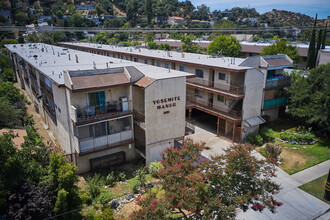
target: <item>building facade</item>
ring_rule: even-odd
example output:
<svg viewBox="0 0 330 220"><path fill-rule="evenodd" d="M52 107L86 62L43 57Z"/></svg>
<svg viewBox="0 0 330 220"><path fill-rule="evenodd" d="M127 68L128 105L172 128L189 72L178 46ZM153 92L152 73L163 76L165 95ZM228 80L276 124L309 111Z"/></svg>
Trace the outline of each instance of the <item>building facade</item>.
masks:
<svg viewBox="0 0 330 220"><path fill-rule="evenodd" d="M178 71L169 71L165 69L152 66L64 48L43 44L12 44L6 46L10 58L12 59L18 82L22 89L25 89L35 108L60 144L68 158L77 165L80 173L134 159L140 155L145 158L147 164L161 158L160 154L165 148L174 146L176 140L185 137L185 112L186 78L192 75Z"/></svg>
<svg viewBox="0 0 330 220"><path fill-rule="evenodd" d="M262 117L262 111L264 98L265 76L265 72L258 67L245 65L241 65L246 59L226 57L217 57L199 54L183 53L136 48L122 47L107 45L101 45L86 43L61 43L62 46L88 52L151 65L165 68L170 71L177 70L194 74L195 78L187 79L187 83L186 106L188 117L190 117L193 109L195 109L217 117L214 122L217 126L217 135L231 140L235 142L239 142L243 141L246 135L257 130L260 124L266 122Z"/></svg>

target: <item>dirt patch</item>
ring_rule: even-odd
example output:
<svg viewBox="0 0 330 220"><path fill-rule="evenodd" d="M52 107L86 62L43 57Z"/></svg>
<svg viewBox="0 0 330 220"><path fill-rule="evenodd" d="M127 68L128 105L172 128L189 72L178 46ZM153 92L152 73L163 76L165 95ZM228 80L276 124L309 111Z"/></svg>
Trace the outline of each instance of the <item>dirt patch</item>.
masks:
<svg viewBox="0 0 330 220"><path fill-rule="evenodd" d="M282 164L280 167L286 171L297 169L300 167L304 166L307 162L309 158L302 153L297 147L297 149L287 148L283 148L281 155L282 163Z"/></svg>
<svg viewBox="0 0 330 220"><path fill-rule="evenodd" d="M118 14L116 15L121 16L126 16L126 13L121 10L115 5L113 4L114 11L115 10Z"/></svg>
<svg viewBox="0 0 330 220"><path fill-rule="evenodd" d="M45 144L52 152L56 152L62 154L64 153L58 142L53 136L50 131L51 130L48 130L46 125L44 121L40 115L36 112L34 107L33 104L29 104L31 105L27 105L27 111L28 115L32 115L35 122L34 128L37 132L43 139ZM25 94L24 95L29 102L32 103L31 99L30 99L25 90L22 90L18 84L18 83L13 84L20 90L21 94Z"/></svg>
<svg viewBox="0 0 330 220"><path fill-rule="evenodd" d="M24 138L27 134L25 130L23 129L3 129L1 130L0 131L0 135L2 135L4 133L8 133L9 131L13 131L13 134L16 136L12 139L15 145L18 149L22 149L20 145L24 143Z"/></svg>
<svg viewBox="0 0 330 220"><path fill-rule="evenodd" d="M129 216L135 211L139 210L140 207L137 205L135 201L131 201L133 202L127 203L125 204L122 209L118 210L120 211L115 214L115 219L118 220L123 220L130 219Z"/></svg>

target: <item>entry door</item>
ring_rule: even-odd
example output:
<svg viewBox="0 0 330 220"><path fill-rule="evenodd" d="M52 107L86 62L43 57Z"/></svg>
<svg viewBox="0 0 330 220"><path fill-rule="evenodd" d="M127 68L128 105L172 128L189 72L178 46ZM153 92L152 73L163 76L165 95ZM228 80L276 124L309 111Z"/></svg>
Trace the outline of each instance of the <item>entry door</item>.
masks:
<svg viewBox="0 0 330 220"><path fill-rule="evenodd" d="M98 92L88 93L87 98L87 105L91 107L95 107L95 110L100 110L105 111L105 92L103 91Z"/></svg>
<svg viewBox="0 0 330 220"><path fill-rule="evenodd" d="M213 71L212 69L210 72L210 82L211 80L210 85L212 87L214 87L215 73L214 69Z"/></svg>

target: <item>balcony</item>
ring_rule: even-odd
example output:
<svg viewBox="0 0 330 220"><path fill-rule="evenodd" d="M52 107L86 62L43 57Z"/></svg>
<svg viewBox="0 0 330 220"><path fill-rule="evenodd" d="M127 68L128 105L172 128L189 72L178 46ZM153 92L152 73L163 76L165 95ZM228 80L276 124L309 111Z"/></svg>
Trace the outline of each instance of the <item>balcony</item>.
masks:
<svg viewBox="0 0 330 220"><path fill-rule="evenodd" d="M193 133L195 133L195 124L191 121L187 121L187 120L186 118L185 125L185 135L195 134Z"/></svg>
<svg viewBox="0 0 330 220"><path fill-rule="evenodd" d="M282 88L284 87L290 86L290 77L288 76L283 75L269 79L266 80L265 90L266 89Z"/></svg>
<svg viewBox="0 0 330 220"><path fill-rule="evenodd" d="M266 109L276 107L282 106L287 104L287 102L288 98L286 97L281 97L283 98L279 98L265 101L264 100L263 109Z"/></svg>
<svg viewBox="0 0 330 220"><path fill-rule="evenodd" d="M133 110L133 115L135 120L138 124L139 125L143 128L145 128L145 114L142 112L135 110Z"/></svg>
<svg viewBox="0 0 330 220"><path fill-rule="evenodd" d="M191 96L187 96L186 99L186 103L187 103L186 107L193 107L197 109L211 114L217 116L224 117L230 119L234 121L241 120L242 115L242 111L240 110L236 111L225 108L213 103L204 101L203 100L199 100L195 97Z"/></svg>
<svg viewBox="0 0 330 220"><path fill-rule="evenodd" d="M244 91L243 87L238 86L231 84L233 85L228 85L219 83L212 81L207 80L199 78L196 77L196 78L187 79L187 85L191 87L196 88L202 89L216 94L226 94L235 97L240 96L244 96Z"/></svg>
<svg viewBox="0 0 330 220"><path fill-rule="evenodd" d="M124 102L116 101L108 101L107 104L91 106L79 107L81 106L74 107L76 106L71 106L71 110L70 114L71 118L77 125L85 123L93 122L93 121L112 118L121 116L126 115L131 113L131 101Z"/></svg>
<svg viewBox="0 0 330 220"><path fill-rule="evenodd" d="M117 133L103 136L99 137L92 137L80 140L79 139L80 154L86 154L92 152L109 148L126 144L132 143L133 139L133 133L131 129L129 130L121 131Z"/></svg>

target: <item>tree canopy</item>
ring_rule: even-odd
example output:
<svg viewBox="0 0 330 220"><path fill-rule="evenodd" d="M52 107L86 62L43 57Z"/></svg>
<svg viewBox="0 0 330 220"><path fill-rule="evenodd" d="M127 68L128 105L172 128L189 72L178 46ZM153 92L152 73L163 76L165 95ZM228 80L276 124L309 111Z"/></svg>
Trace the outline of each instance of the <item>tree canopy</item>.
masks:
<svg viewBox="0 0 330 220"><path fill-rule="evenodd" d="M189 217L193 219L223 219L234 218L236 215L236 209L240 208L245 211L250 208L260 211L267 208L274 212L276 207L280 205L273 197L280 189L279 185L270 179L275 175L275 167L272 162L265 160L259 160L252 156L251 152L253 148L249 145L235 145L226 150L226 154L214 157L210 160L201 158L201 152L205 146L194 142L188 138L180 149L169 148L164 151L161 162L164 167L159 169L159 177L162 183L162 190L164 194L160 195L154 192L148 193L142 197L138 198L137 202L141 209L134 212L131 217L134 219L147 219L152 216L156 216L160 219L171 219L171 215L175 214L179 214L186 219Z"/></svg>
<svg viewBox="0 0 330 220"><path fill-rule="evenodd" d="M289 113L294 116L302 119L311 125L317 125L321 129L326 129L329 133L330 129L330 85L330 63L325 65L321 65L317 68L311 70L307 73L303 71L291 74L291 80L292 78L291 86L289 89Z"/></svg>
<svg viewBox="0 0 330 220"><path fill-rule="evenodd" d="M299 56L298 52L297 47L294 46L290 44L288 44L287 40L283 39L279 39L281 40L278 40L273 44L269 46L263 48L263 50L261 54L259 55L269 55L284 54L288 55L295 63L298 62L300 57Z"/></svg>
<svg viewBox="0 0 330 220"><path fill-rule="evenodd" d="M220 35L214 39L210 44L207 50L207 54L218 54L220 51L222 55L227 56L238 56L240 52L241 48L241 45L240 45L238 40L234 37L229 35Z"/></svg>

